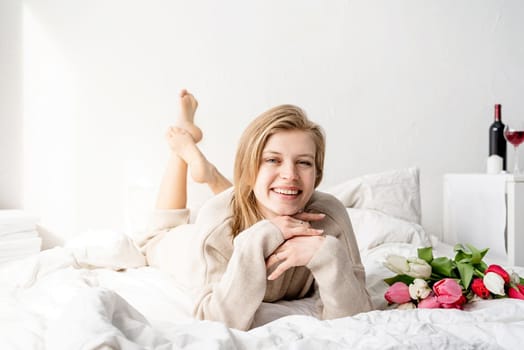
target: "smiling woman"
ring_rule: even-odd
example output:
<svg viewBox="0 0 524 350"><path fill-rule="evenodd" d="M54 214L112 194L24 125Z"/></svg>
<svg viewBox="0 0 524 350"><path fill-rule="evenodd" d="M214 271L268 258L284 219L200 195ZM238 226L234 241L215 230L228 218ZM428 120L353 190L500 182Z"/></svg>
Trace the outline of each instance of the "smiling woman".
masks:
<svg viewBox="0 0 524 350"><path fill-rule="evenodd" d="M371 309L371 302L365 287L365 275L352 227L345 207L335 197L315 190L322 178L325 144L323 132L318 125L310 121L299 107L288 105L277 106L262 114L249 125L240 140L235 163L234 187L202 154L196 144L201 138L201 131L192 123L198 103L191 94L183 90L180 96L181 113L174 127L169 128L166 136L172 152L160 189L153 226L149 232L136 240L146 255L149 264L169 272L180 283L192 291L195 300L194 317L224 322L228 327L247 329L285 315L284 313L260 320L256 317L266 304L285 300L312 300L302 313L325 319L347 316ZM207 184L216 195L201 208L194 224L187 224L190 212L186 207L186 179L188 171L196 182Z"/></svg>
<svg viewBox="0 0 524 350"><path fill-rule="evenodd" d="M264 150L253 190L263 216L267 218L272 218L280 214L293 215L303 208L313 193L316 175L315 158L315 145L310 134L303 131L287 131L274 134L269 138Z"/></svg>
<svg viewBox="0 0 524 350"><path fill-rule="evenodd" d="M315 187L319 184L322 178L324 162L325 142L323 133L319 126L309 121L302 110L296 106L282 105L270 109L257 118L247 127L240 140L235 163L235 192L233 200L233 232L234 236L266 216L260 210L266 210L266 214L274 204L269 204L269 189L278 188L282 191L287 189L284 184L295 186L298 182L303 187L298 189L299 195L294 203L295 207L286 209L278 214L293 215L302 209L311 196Z"/></svg>

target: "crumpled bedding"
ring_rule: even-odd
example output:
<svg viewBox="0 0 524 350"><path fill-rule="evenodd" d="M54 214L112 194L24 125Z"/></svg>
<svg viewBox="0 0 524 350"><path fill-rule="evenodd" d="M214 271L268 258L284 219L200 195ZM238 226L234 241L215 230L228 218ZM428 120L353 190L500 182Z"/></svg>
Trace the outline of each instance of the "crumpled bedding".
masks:
<svg viewBox="0 0 524 350"><path fill-rule="evenodd" d="M406 243L386 243L361 253L366 268L368 289L378 310L325 322L308 316L286 316L246 332L230 329L218 322L192 320L191 315L191 298L168 276L154 268L142 266L120 271L104 268L85 268L78 263L71 251L63 248L55 248L26 259L0 267L0 343L2 349L210 349L372 349L411 348L482 349L519 348L524 342L524 301L510 299L482 301L468 304L465 311L440 309L434 310L379 310L386 307L382 297L386 287L382 280L392 274L381 264L388 254L415 255L417 246ZM451 247L437 244L434 249L437 255L449 254ZM512 267L522 275L524 269Z"/></svg>

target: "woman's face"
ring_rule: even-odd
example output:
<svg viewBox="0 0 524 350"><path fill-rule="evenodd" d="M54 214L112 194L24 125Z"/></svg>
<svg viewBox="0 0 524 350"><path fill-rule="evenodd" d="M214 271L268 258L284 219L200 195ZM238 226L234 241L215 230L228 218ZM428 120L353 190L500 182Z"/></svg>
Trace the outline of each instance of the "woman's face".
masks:
<svg viewBox="0 0 524 350"><path fill-rule="evenodd" d="M261 161L253 190L258 204L259 209L264 217L269 219L276 216L293 215L304 209L314 191L316 175L315 157L316 147L312 137L308 132L295 130L278 132L270 136L263 150Z"/></svg>

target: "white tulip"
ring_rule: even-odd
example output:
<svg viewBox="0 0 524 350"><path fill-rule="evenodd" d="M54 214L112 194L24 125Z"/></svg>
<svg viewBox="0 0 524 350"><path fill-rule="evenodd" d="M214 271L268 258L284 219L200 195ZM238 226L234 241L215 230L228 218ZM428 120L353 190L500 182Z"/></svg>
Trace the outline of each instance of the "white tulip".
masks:
<svg viewBox="0 0 524 350"><path fill-rule="evenodd" d="M483 279L484 284L488 290L492 293L497 295L504 296L505 294L504 288L505 282L503 278L499 275L497 273L491 272L487 272L489 273L486 273Z"/></svg>
<svg viewBox="0 0 524 350"><path fill-rule="evenodd" d="M511 271L510 276L510 278L511 284L516 285L520 284L520 277L517 272Z"/></svg>
<svg viewBox="0 0 524 350"><path fill-rule="evenodd" d="M425 260L418 258L413 257L408 259L408 264L410 268L409 272L405 274L409 276L416 278L426 279L430 277L431 276L432 268Z"/></svg>
<svg viewBox="0 0 524 350"><path fill-rule="evenodd" d="M404 303L397 306L397 309L401 310L405 310L416 309L416 305L415 304L411 302L406 302L408 303Z"/></svg>
<svg viewBox="0 0 524 350"><path fill-rule="evenodd" d="M425 299L431 292L431 288L430 288L425 280L418 278L416 278L413 282L413 283L409 285L409 293L411 298L417 300Z"/></svg>
<svg viewBox="0 0 524 350"><path fill-rule="evenodd" d="M422 259L414 257L407 259L401 256L395 255L389 255L386 259L385 266L392 271L398 274L404 274L416 278L426 279L430 277L432 271L431 267L427 262Z"/></svg>
<svg viewBox="0 0 524 350"><path fill-rule="evenodd" d="M386 258L386 262L384 264L387 268L394 272L398 274L404 274L409 270L409 266L406 258L401 256L395 255L390 255Z"/></svg>

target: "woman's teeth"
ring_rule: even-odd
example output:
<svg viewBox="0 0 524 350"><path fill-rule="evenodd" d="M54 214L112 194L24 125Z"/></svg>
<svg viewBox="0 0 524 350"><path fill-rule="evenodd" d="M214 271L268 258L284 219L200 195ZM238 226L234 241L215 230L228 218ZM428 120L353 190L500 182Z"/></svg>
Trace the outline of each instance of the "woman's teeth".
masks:
<svg viewBox="0 0 524 350"><path fill-rule="evenodd" d="M300 192L298 190L280 189L274 189L275 192L280 194L291 195L296 195Z"/></svg>

